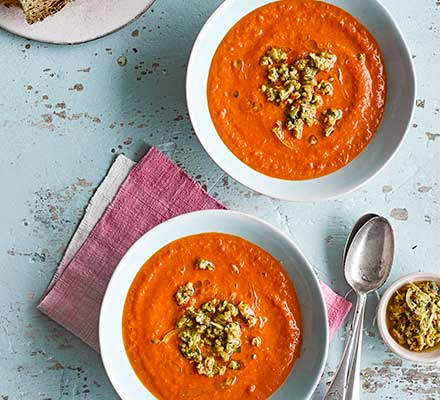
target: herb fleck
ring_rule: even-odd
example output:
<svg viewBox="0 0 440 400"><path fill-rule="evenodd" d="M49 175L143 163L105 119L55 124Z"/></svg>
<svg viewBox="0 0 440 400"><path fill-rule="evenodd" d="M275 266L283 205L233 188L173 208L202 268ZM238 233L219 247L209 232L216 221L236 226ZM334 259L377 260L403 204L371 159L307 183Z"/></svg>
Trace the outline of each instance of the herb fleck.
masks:
<svg viewBox="0 0 440 400"><path fill-rule="evenodd" d="M241 366L239 362L235 360L231 360L228 366L230 370L231 369L234 370L238 370L242 367Z"/></svg>
<svg viewBox="0 0 440 400"><path fill-rule="evenodd" d="M231 386L235 384L237 379L237 377L235 376L230 377L226 378L225 383L226 386Z"/></svg>
<svg viewBox="0 0 440 400"><path fill-rule="evenodd" d="M365 53L360 53L357 55L358 59L362 62L365 62L366 61L366 57Z"/></svg>
<svg viewBox="0 0 440 400"><path fill-rule="evenodd" d="M253 346L260 347L262 343L262 341L261 337L257 336L258 337L254 337L251 341L251 343Z"/></svg>
<svg viewBox="0 0 440 400"><path fill-rule="evenodd" d="M318 138L317 140L316 136L312 135L309 138L309 144L314 145L318 143Z"/></svg>

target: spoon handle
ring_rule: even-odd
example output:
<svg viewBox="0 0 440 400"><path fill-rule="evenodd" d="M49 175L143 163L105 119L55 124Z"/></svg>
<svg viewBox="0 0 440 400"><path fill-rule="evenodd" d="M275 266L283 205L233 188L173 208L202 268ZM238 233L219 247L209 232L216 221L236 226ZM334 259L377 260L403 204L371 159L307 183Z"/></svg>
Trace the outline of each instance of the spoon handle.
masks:
<svg viewBox="0 0 440 400"><path fill-rule="evenodd" d="M359 334L355 342L353 350L353 355L352 366L349 370L349 373L346 390L346 400L360 400L360 366L362 347L362 337L364 317L365 311L365 307L363 307L360 321Z"/></svg>
<svg viewBox="0 0 440 400"><path fill-rule="evenodd" d="M347 388L349 381L349 373L352 378L359 375L359 363L353 365L353 361L357 360L355 353L357 350L361 340L360 336L362 332L363 320L366 301L366 295L362 294L358 294L357 299L355 312L347 343L339 366L332 382L323 400L345 400L352 399L352 397L347 397ZM349 372L354 369L351 374ZM351 395L353 395L353 390Z"/></svg>

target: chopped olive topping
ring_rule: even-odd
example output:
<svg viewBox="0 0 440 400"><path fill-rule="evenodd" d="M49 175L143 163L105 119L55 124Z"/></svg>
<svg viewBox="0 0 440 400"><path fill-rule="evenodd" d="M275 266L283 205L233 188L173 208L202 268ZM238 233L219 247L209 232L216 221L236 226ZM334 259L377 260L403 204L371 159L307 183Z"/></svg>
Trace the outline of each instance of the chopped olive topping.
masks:
<svg viewBox="0 0 440 400"><path fill-rule="evenodd" d="M238 273L240 272L239 268L234 264L232 264L231 267L233 271L233 272Z"/></svg>
<svg viewBox="0 0 440 400"><path fill-rule="evenodd" d="M235 376L230 377L226 378L225 383L226 386L231 386L235 384L237 379L237 377Z"/></svg>
<svg viewBox="0 0 440 400"><path fill-rule="evenodd" d="M241 352L241 327L237 317L241 317L250 327L254 326L257 320L253 310L245 302L240 302L237 307L232 301L214 299L203 304L199 310L192 306L186 308L184 315L177 322L178 336L180 341L179 348L183 356L195 364L196 369L199 374L211 377L224 374L226 370L225 364L229 362L228 367L233 370L240 369L240 362L230 359L233 354Z"/></svg>
<svg viewBox="0 0 440 400"><path fill-rule="evenodd" d="M261 65L268 66L272 65L274 63L278 63L287 59L287 54L282 50L278 48L271 48L261 60Z"/></svg>
<svg viewBox="0 0 440 400"><path fill-rule="evenodd" d="M310 53L310 57L312 61L311 63L314 67L320 71L330 71L336 61L336 56L329 51L322 51L317 54L314 53Z"/></svg>
<svg viewBox="0 0 440 400"><path fill-rule="evenodd" d="M277 137L285 146L293 149L294 145L290 143L283 131L283 127L290 131L294 138L301 139L303 135L304 127L319 124L317 107L321 107L324 101L322 96L332 96L334 91L331 78L318 80L319 72L330 72L336 61L336 55L326 50L314 53L309 53L307 57L297 59L292 64L287 63L287 53L278 48L271 48L262 58L260 64L267 67L267 82L260 87L261 92L265 95L267 101L277 103L285 108L285 123L276 120L272 130ZM337 118L330 113L336 109L329 109L324 114L323 136L328 137L334 131L336 123L342 116L342 110ZM313 135L309 140L309 144L318 144L317 138Z"/></svg>
<svg viewBox="0 0 440 400"><path fill-rule="evenodd" d="M241 366L239 362L235 360L231 360L228 366L230 370L231 369L234 370L238 370L242 367Z"/></svg>
<svg viewBox="0 0 440 400"><path fill-rule="evenodd" d="M329 137L333 132L334 131L334 127L333 126L329 126L324 129L324 135L325 137Z"/></svg>
<svg viewBox="0 0 440 400"><path fill-rule="evenodd" d="M240 70L242 69L244 64L243 60L237 59L235 59L232 63L234 68L240 69Z"/></svg>
<svg viewBox="0 0 440 400"><path fill-rule="evenodd" d="M418 352L429 349L440 344L440 289L438 283L431 281L424 281L410 283L405 285L396 292L391 299L387 309L388 314L389 328L391 334L398 343L412 351Z"/></svg>
<svg viewBox="0 0 440 400"><path fill-rule="evenodd" d="M365 62L366 61L366 57L365 53L360 53L357 55L358 59L362 62Z"/></svg>
<svg viewBox="0 0 440 400"><path fill-rule="evenodd" d="M332 96L333 94L333 86L329 81L323 80L319 82L319 83L317 86L317 90L323 94L326 95Z"/></svg>
<svg viewBox="0 0 440 400"><path fill-rule="evenodd" d="M291 119L293 120L288 120L286 125L288 130L293 131L295 138L300 139L301 139L303 133L304 125L304 121L301 119ZM277 125L276 129L280 129L279 125L278 127Z"/></svg>
<svg viewBox="0 0 440 400"><path fill-rule="evenodd" d="M247 303L246 303L242 301L238 304L238 308L241 316L246 320L247 324L251 327L255 326L257 322L257 319L254 312Z"/></svg>
<svg viewBox="0 0 440 400"><path fill-rule="evenodd" d="M253 360L255 360L257 357L257 355L255 354L251 354L250 358Z"/></svg>
<svg viewBox="0 0 440 400"><path fill-rule="evenodd" d="M324 137L328 137L334 132L335 128L336 122L342 118L342 111L343 110L331 108L333 109L328 109L323 112L324 117L323 121L325 125L324 132Z"/></svg>
<svg viewBox="0 0 440 400"><path fill-rule="evenodd" d="M342 110L333 108L324 111L324 122L331 126L334 126L338 120L340 120L342 117Z"/></svg>
<svg viewBox="0 0 440 400"><path fill-rule="evenodd" d="M259 319L260 325L259 323L260 328L264 327L264 326L267 322L268 320L266 316L260 316Z"/></svg>
<svg viewBox="0 0 440 400"><path fill-rule="evenodd" d="M254 337L251 341L251 343L253 346L260 347L262 343L262 341L261 337L257 336L258 337Z"/></svg>
<svg viewBox="0 0 440 400"><path fill-rule="evenodd" d="M176 300L179 305L180 306L187 303L191 297L194 293L194 288L192 283L188 282L187 284L180 287L177 292L175 296Z"/></svg>
<svg viewBox="0 0 440 400"><path fill-rule="evenodd" d="M315 137L317 136L311 135L309 139L309 144L314 145L318 143L318 139ZM325 136L325 131L324 134Z"/></svg>
<svg viewBox="0 0 440 400"><path fill-rule="evenodd" d="M200 258L196 260L195 267L198 269L203 270L207 270L211 271L214 270L214 265L212 262L202 258Z"/></svg>
<svg viewBox="0 0 440 400"><path fill-rule="evenodd" d="M316 106L310 103L305 103L301 105L301 109L300 118L309 126L313 125L315 123L316 111Z"/></svg>
<svg viewBox="0 0 440 400"><path fill-rule="evenodd" d="M209 356L205 358L203 362L200 362L196 364L196 368L199 375L205 375L208 377L213 377L216 375L223 375L227 369L223 366L218 364L215 359L214 357L209 357Z"/></svg>

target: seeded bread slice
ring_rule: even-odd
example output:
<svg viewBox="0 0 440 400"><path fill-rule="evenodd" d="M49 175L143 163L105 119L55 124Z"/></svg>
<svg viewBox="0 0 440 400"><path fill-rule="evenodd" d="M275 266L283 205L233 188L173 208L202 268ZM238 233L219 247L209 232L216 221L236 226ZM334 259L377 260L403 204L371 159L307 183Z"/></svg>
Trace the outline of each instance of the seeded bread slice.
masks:
<svg viewBox="0 0 440 400"><path fill-rule="evenodd" d="M19 0L24 11L26 18L27 22L30 24L44 20L48 16L56 13L67 4L70 0Z"/></svg>
<svg viewBox="0 0 440 400"><path fill-rule="evenodd" d="M16 6L21 7L21 6L18 0L0 0L0 5L4 5L6 7Z"/></svg>

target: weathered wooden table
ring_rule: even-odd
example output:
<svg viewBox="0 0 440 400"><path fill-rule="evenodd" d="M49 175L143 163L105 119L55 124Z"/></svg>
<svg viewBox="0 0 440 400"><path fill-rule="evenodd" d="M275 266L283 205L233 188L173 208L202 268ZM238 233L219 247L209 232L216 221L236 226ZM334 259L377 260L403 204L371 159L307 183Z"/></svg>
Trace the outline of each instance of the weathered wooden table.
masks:
<svg viewBox="0 0 440 400"><path fill-rule="evenodd" d="M192 44L201 26L220 1L186 1L158 0L155 6L136 22L111 36L88 44L62 47L31 42L0 31L0 134L1 142L0 171L0 365L0 399L102 399L109 400L118 398L106 377L98 355L34 308L52 274L91 194L105 174L116 154L123 153L134 158L141 156L147 143L157 146L205 186L210 193L230 208L257 215L279 226L298 243L314 266L319 277L343 294L347 292L341 269L341 253L348 230L361 214L372 211L390 217L396 232L397 251L391 280L411 271L440 269L440 168L440 49L440 2L433 0L383 0L396 18L410 45L418 73L418 101L413 125L399 154L379 176L359 191L336 200L317 203L299 204L273 200L254 193L226 176L206 155L192 131L186 108L184 87L186 66ZM373 297L369 302L364 334L362 369L363 399L440 399L440 369L438 365L420 366L397 359L384 347L373 319L377 302ZM320 399L340 357L345 335L342 327L339 337L331 343L327 369L315 397Z"/></svg>

